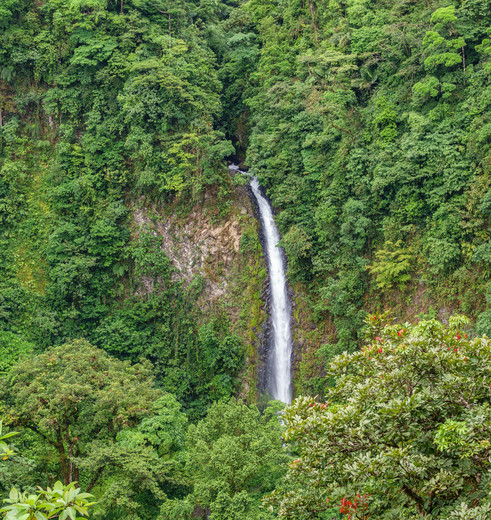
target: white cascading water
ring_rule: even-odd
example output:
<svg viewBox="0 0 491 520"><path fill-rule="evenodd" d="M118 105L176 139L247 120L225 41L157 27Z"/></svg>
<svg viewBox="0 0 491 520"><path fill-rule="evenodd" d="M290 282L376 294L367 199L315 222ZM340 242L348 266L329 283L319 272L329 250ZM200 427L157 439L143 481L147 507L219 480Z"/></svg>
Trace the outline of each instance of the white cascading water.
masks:
<svg viewBox="0 0 491 520"><path fill-rule="evenodd" d="M271 293L271 313L273 345L270 362L271 376L268 386L273 398L288 404L292 401L291 376L291 366L292 346L290 302L288 296L285 270L286 266L285 257L282 247L278 247L280 237L273 216L271 205L261 192L259 183L256 177L252 177L250 184L253 193L257 201L264 238L265 242ZM237 171L238 167L232 165L229 169Z"/></svg>

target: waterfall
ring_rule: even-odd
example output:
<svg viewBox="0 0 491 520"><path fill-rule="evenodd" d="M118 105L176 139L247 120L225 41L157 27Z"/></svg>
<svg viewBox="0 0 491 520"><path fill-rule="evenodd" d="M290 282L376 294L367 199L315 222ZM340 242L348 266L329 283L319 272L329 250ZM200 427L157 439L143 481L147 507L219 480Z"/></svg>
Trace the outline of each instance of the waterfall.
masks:
<svg viewBox="0 0 491 520"><path fill-rule="evenodd" d="M260 215L260 221L264 238L264 242L270 285L271 303L272 343L273 347L269 353L270 357L268 361L269 369L268 388L273 398L289 404L292 400L291 375L292 342L291 329L291 316L290 301L288 296L286 276L286 261L283 249L277 246L280 238L273 216L272 208L268 200L261 191L259 183L256 177L252 177L250 186L256 199ZM237 166L229 166L231 170L240 171Z"/></svg>

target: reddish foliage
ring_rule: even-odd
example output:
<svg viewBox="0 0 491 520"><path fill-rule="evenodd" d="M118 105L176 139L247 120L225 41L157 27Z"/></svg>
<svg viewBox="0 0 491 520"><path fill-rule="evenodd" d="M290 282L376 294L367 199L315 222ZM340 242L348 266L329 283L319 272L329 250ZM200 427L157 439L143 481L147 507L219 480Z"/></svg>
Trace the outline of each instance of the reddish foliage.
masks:
<svg viewBox="0 0 491 520"><path fill-rule="evenodd" d="M363 496L358 493L352 501L345 497L341 499L340 513L348 515L348 520L354 519L358 517L361 519L369 518L366 514L368 509L367 497L370 495L364 493Z"/></svg>

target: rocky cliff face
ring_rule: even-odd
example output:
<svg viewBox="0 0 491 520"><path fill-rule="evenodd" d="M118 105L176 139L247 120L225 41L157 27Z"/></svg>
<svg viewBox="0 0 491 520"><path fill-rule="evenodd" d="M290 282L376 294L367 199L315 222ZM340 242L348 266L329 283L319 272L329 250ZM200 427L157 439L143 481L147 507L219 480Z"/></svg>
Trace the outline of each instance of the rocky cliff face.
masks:
<svg viewBox="0 0 491 520"><path fill-rule="evenodd" d="M204 206L196 207L184 218L172 213L168 218L155 220L154 230L162 239L162 248L170 259L176 269L174 276L188 286L196 276L202 277L206 282L207 299L210 303L226 296L230 282L230 273L240 252L240 241L243 231L243 224L239 219L239 215L249 216L248 208L243 204L238 216L235 212L219 222L214 222L210 214L206 212ZM134 213L135 223L139 226L151 224L152 218L158 215L156 208L149 211L140 208Z"/></svg>
<svg viewBox="0 0 491 520"><path fill-rule="evenodd" d="M206 192L201 202L190 204L188 212L182 199L172 207L160 207L140 201L133 213L134 234L138 235L142 229L151 229L161 240L161 247L171 261L175 269L174 277L186 287L198 286L197 310L204 319L220 314L228 316L233 331L241 336L247 346L246 367L243 374L244 396L256 401L264 382L264 370L267 340L267 310L268 304L267 273L259 238L259 226L247 187L239 186L232 188L227 200L227 208L220 211L217 207L216 193ZM153 279L141 280L139 291L153 292Z"/></svg>

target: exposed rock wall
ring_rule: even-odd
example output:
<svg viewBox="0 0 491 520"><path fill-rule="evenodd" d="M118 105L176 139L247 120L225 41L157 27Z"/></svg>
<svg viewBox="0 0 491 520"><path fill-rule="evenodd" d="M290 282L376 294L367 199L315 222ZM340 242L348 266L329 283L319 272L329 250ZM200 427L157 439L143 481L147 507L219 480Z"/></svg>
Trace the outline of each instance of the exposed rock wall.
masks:
<svg viewBox="0 0 491 520"><path fill-rule="evenodd" d="M229 318L233 331L241 336L247 346L247 361L243 376L244 395L255 401L264 387L266 346L268 342L267 327L268 294L267 273L259 238L259 226L247 187L239 186L233 188L228 199L228 209L221 215L217 207L215 193L206 193L201 203L194 204L189 212L183 211L183 200L175 208L153 206L142 199L133 212L134 234L138 235L143 229L149 229L161 238L161 247L175 267L175 279L183 282L185 287L190 287L194 281L199 280L202 288L197 300L197 313L204 321L219 313L225 313ZM154 280L142 280L139 285L141 292L152 292Z"/></svg>

